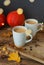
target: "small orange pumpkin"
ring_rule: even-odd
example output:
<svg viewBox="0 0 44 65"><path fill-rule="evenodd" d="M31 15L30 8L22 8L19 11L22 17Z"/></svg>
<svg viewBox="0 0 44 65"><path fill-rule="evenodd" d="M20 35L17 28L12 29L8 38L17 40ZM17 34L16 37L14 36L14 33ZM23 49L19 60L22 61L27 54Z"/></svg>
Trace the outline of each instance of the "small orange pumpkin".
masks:
<svg viewBox="0 0 44 65"><path fill-rule="evenodd" d="M2 14L0 16L0 27L4 26L5 24L5 16L6 15Z"/></svg>
<svg viewBox="0 0 44 65"><path fill-rule="evenodd" d="M23 9L21 8L19 8L15 11L10 12L7 16L7 20L8 24L12 27L20 25L23 25L24 23L25 17L23 13Z"/></svg>
<svg viewBox="0 0 44 65"><path fill-rule="evenodd" d="M5 24L6 18L4 14L3 13L4 11L1 7L0 10L0 27L4 26Z"/></svg>

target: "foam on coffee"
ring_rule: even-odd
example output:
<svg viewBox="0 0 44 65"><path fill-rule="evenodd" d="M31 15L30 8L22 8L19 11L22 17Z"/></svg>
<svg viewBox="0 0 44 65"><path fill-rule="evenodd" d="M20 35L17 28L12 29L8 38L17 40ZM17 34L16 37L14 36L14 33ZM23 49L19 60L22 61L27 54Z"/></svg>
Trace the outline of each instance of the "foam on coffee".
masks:
<svg viewBox="0 0 44 65"><path fill-rule="evenodd" d="M25 23L32 24L36 24L38 22L32 21L28 21Z"/></svg>
<svg viewBox="0 0 44 65"><path fill-rule="evenodd" d="M24 28L18 28L14 29L15 32L22 33L26 31Z"/></svg>

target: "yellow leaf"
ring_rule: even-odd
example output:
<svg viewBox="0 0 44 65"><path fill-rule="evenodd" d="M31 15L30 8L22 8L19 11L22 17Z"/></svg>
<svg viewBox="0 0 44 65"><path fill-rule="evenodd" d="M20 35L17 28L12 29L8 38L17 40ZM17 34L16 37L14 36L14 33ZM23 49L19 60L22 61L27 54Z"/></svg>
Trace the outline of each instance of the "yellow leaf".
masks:
<svg viewBox="0 0 44 65"><path fill-rule="evenodd" d="M8 60L11 61L11 60L15 61L20 62L20 57L18 53L18 51L12 53L11 54L10 52Z"/></svg>

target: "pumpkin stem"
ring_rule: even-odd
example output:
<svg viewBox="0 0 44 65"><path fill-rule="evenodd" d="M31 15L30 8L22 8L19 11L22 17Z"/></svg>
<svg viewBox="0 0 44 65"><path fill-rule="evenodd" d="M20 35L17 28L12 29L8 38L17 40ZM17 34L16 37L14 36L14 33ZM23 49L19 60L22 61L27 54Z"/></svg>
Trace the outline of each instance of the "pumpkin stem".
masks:
<svg viewBox="0 0 44 65"><path fill-rule="evenodd" d="M23 9L22 8L18 8L17 11L17 12L19 15L23 14Z"/></svg>

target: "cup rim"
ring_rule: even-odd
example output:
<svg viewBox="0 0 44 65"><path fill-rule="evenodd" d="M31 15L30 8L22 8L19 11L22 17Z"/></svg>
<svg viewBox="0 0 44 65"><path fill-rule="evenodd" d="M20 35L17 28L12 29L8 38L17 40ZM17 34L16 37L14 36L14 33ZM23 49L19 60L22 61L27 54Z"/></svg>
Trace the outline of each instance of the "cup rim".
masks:
<svg viewBox="0 0 44 65"><path fill-rule="evenodd" d="M12 28L12 31L16 32L13 30L16 28L25 28L23 29L27 30L27 28L23 26L16 26ZM19 33L21 32L17 32L15 33L22 34L25 32Z"/></svg>
<svg viewBox="0 0 44 65"><path fill-rule="evenodd" d="M34 21L38 23L38 20L33 18L29 18L31 19L27 19L25 20L25 24L32 25L37 25L35 24L30 24L26 23L28 21L30 21L28 20Z"/></svg>

